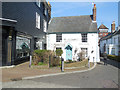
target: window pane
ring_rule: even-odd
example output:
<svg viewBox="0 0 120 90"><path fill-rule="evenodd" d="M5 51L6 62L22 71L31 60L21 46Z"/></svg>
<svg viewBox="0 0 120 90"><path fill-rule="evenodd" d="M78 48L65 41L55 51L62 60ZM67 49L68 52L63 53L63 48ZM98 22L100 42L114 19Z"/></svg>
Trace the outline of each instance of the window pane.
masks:
<svg viewBox="0 0 120 90"><path fill-rule="evenodd" d="M87 42L87 34L81 34L82 36L82 42Z"/></svg>
<svg viewBox="0 0 120 90"><path fill-rule="evenodd" d="M85 57L89 56L88 55L88 49L86 48L81 48L81 51L85 53Z"/></svg>
<svg viewBox="0 0 120 90"><path fill-rule="evenodd" d="M24 57L29 56L30 52L30 39L23 37L17 36L16 39L16 57L19 58L20 58Z"/></svg>
<svg viewBox="0 0 120 90"><path fill-rule="evenodd" d="M36 11L36 26L39 30L40 28L40 16Z"/></svg>
<svg viewBox="0 0 120 90"><path fill-rule="evenodd" d="M56 34L56 42L61 42L62 40L62 34Z"/></svg>

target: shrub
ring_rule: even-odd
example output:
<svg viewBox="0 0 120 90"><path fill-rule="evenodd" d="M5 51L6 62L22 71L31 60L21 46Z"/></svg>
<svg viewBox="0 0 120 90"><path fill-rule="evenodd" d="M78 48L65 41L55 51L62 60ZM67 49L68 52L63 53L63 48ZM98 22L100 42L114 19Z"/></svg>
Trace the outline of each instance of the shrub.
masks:
<svg viewBox="0 0 120 90"><path fill-rule="evenodd" d="M43 64L48 64L49 60L49 56L51 52L50 50L34 50L33 55L33 64L35 65L39 63L40 62L45 63Z"/></svg>
<svg viewBox="0 0 120 90"><path fill-rule="evenodd" d="M47 65L42 62L39 62L38 65Z"/></svg>
<svg viewBox="0 0 120 90"><path fill-rule="evenodd" d="M60 66L60 58L59 57L51 56L50 57L50 66L52 67L56 66Z"/></svg>
<svg viewBox="0 0 120 90"><path fill-rule="evenodd" d="M38 65L49 64L49 59L51 63L50 62L50 66L56 66L60 65L60 58L59 57L55 57L55 52L48 50L35 50L33 53L33 65Z"/></svg>
<svg viewBox="0 0 120 90"><path fill-rule="evenodd" d="M67 60L70 62L68 63L73 63L73 61L71 60Z"/></svg>
<svg viewBox="0 0 120 90"><path fill-rule="evenodd" d="M61 49L57 49L56 51L56 55L59 56L61 56L63 54L63 50Z"/></svg>
<svg viewBox="0 0 120 90"><path fill-rule="evenodd" d="M85 58L85 52L84 51L80 51L82 52L78 53L79 61L86 59Z"/></svg>
<svg viewBox="0 0 120 90"><path fill-rule="evenodd" d="M120 56L110 55L107 56L107 57L112 60L114 60L120 62Z"/></svg>

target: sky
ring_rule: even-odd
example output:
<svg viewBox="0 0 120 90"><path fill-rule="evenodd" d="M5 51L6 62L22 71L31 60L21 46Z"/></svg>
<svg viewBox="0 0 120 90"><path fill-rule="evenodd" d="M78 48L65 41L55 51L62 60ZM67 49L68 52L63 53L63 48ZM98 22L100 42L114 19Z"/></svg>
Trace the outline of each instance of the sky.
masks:
<svg viewBox="0 0 120 90"><path fill-rule="evenodd" d="M118 25L120 25L120 1L118 4Z"/></svg>
<svg viewBox="0 0 120 90"><path fill-rule="evenodd" d="M51 10L52 8L52 12L51 14L52 18L55 17L70 16L75 16L88 15L92 15L92 12L93 6L92 2L50 2L50 3L52 7ZM103 24L109 28L109 33L111 30L111 24L114 20L116 24L116 28L118 25L118 2L95 2L97 9L97 23L98 27L102 24Z"/></svg>

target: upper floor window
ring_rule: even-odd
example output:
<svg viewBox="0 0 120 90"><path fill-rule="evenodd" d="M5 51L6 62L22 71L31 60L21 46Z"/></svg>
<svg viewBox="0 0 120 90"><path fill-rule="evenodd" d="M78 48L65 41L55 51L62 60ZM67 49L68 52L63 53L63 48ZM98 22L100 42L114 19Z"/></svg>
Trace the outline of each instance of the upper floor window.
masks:
<svg viewBox="0 0 120 90"><path fill-rule="evenodd" d="M81 34L82 36L82 42L87 42L87 34Z"/></svg>
<svg viewBox="0 0 120 90"><path fill-rule="evenodd" d="M47 8L45 8L44 14L47 15Z"/></svg>
<svg viewBox="0 0 120 90"><path fill-rule="evenodd" d="M61 42L62 40L62 34L56 34L56 42Z"/></svg>
<svg viewBox="0 0 120 90"><path fill-rule="evenodd" d="M36 0L36 5L37 3L38 7L40 7L41 1L42 0Z"/></svg>
<svg viewBox="0 0 120 90"><path fill-rule="evenodd" d="M36 28L40 29L40 16L36 11Z"/></svg>
<svg viewBox="0 0 120 90"><path fill-rule="evenodd" d="M48 31L47 30L47 21L43 19L43 24L44 32Z"/></svg>

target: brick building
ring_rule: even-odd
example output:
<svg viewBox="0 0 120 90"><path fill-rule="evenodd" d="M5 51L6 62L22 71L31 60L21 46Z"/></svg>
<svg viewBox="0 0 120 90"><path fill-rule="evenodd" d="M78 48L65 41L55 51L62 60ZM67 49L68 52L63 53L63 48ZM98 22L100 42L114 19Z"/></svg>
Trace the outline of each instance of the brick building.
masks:
<svg viewBox="0 0 120 90"><path fill-rule="evenodd" d="M104 37L109 34L108 29L104 24L101 24L98 29L99 33L99 40L103 37Z"/></svg>

